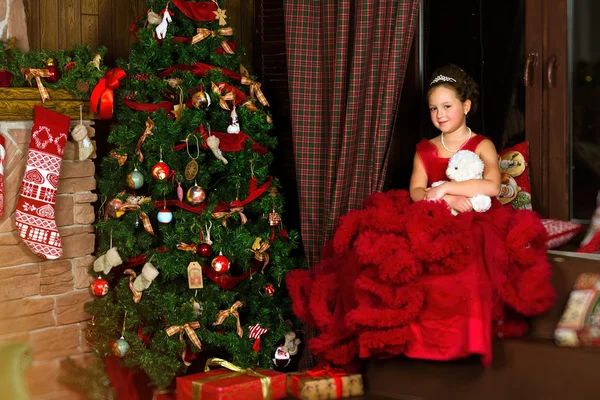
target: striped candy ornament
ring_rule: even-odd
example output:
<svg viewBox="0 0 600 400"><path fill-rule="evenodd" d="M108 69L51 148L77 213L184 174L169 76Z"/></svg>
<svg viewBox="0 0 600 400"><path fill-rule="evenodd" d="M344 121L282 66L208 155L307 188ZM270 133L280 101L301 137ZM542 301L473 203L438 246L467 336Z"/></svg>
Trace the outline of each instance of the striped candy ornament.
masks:
<svg viewBox="0 0 600 400"><path fill-rule="evenodd" d="M260 336L267 332L269 330L261 327L260 324L257 324L253 326L249 326L249 333L248 337L251 339L256 339L252 347L254 352L258 353L260 350L260 340L261 340Z"/></svg>

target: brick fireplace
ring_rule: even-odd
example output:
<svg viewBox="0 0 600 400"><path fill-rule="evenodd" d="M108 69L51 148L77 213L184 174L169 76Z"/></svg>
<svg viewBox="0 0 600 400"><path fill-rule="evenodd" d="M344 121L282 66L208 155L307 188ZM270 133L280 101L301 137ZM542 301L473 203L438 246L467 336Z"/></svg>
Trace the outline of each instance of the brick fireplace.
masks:
<svg viewBox="0 0 600 400"><path fill-rule="evenodd" d="M29 343L33 350L33 362L27 372L27 383L33 398L38 400L82 398L57 382L61 369L61 362L67 357L83 362L90 358L90 349L86 343L84 330L90 317L83 309L84 303L90 299L88 268L93 262L95 236L92 224L95 219L93 203L97 200L97 195L91 192L97 187L94 176L95 168L93 160L79 161L77 144L70 138L65 148L56 204L56 220L63 243L63 255L59 260L45 261L33 254L20 239L15 229L14 212L24 171L32 125L32 120L0 121L0 132L6 139L5 182L5 214L0 219L0 341L16 341ZM92 122L84 121L93 136ZM80 119L71 114L73 127Z"/></svg>

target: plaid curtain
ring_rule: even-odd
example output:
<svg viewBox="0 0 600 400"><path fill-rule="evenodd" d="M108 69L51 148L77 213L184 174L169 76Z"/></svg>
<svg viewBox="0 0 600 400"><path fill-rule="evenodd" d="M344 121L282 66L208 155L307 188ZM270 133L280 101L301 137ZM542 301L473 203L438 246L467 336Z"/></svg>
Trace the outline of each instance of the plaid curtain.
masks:
<svg viewBox="0 0 600 400"><path fill-rule="evenodd" d="M360 208L367 196L383 188L394 121L416 23L419 0L284 0L286 40L293 138L301 216L301 229L306 256L311 267L318 262L322 245L332 237L340 216L352 209Z"/></svg>

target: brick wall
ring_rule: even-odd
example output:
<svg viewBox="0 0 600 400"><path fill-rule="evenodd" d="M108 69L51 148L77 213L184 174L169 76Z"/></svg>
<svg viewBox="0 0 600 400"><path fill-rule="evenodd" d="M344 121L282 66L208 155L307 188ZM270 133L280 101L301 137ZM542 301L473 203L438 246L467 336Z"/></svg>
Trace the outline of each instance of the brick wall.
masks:
<svg viewBox="0 0 600 400"><path fill-rule="evenodd" d="M61 370L61 361L69 356L83 363L91 357L90 350L85 341L84 331L90 316L83 311L83 304L90 299L89 285L91 280L86 271L93 261L94 243L95 237L92 225L95 219L93 204L98 196L90 191L95 189L95 168L92 160L78 161L77 143L69 140L64 152L56 205L56 220L63 243L63 255L59 260L45 261L33 254L21 241L15 229L14 211L25 166L32 125L31 121L16 122L0 122L0 131L6 138L5 181L5 214L0 219L0 341L19 341L31 343L33 350L33 363L27 373L27 381L34 400L74 399L82 398L55 381Z"/></svg>

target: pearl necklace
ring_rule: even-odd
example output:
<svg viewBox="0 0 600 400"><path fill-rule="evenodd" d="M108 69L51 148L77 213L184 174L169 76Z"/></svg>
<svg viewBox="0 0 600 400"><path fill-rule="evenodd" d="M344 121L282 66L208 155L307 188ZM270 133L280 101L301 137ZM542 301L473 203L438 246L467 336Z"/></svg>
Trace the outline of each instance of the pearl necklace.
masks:
<svg viewBox="0 0 600 400"><path fill-rule="evenodd" d="M444 134L445 133L441 132L441 143L444 148L449 152L451 153L455 153L463 147L465 143L469 141L472 135L472 132L470 128L468 126L467 128L469 131L469 136L465 142L456 150L451 150L447 147L446 146L444 142Z"/></svg>

